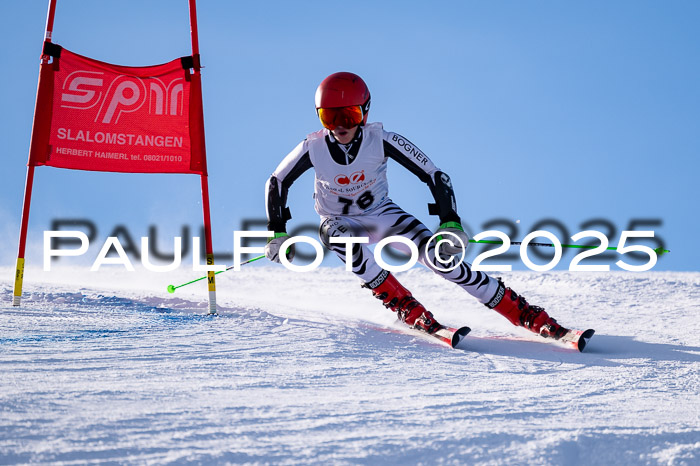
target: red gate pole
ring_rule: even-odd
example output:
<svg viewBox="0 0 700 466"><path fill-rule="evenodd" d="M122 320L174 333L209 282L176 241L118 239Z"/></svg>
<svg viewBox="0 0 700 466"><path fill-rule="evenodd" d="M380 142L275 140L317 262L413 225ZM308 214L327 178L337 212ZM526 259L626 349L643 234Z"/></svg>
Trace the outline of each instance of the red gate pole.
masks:
<svg viewBox="0 0 700 466"><path fill-rule="evenodd" d="M20 306L21 302L25 259L26 241L30 208L35 166L28 163L25 185L18 251L14 284L13 301L13 306ZM49 0L45 35L44 40L51 43L56 4L56 0ZM43 47L42 49L41 64L44 65L48 63L49 56L43 54ZM34 128L37 118L37 108L35 102ZM37 101L39 92L37 88Z"/></svg>
<svg viewBox="0 0 700 466"><path fill-rule="evenodd" d="M210 214L210 205L208 183L208 176L206 164L206 156L204 156L204 170L201 176L201 183L203 214L205 238L206 258L207 265L211 267L214 263ZM194 63L194 80L201 83L200 62L196 9L196 0L189 0L190 27L191 31L192 52ZM216 295L215 274L215 270L208 270L207 276L209 299L209 314L216 314ZM203 111L198 117L202 123L201 127L202 149L205 152L203 116ZM201 85L198 90L201 94Z"/></svg>

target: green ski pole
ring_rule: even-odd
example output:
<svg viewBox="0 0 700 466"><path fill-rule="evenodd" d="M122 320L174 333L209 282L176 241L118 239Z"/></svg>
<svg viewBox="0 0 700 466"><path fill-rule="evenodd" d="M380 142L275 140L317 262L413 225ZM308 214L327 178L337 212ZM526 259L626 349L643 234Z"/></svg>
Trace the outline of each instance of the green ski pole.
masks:
<svg viewBox="0 0 700 466"><path fill-rule="evenodd" d="M176 289L180 288L185 286L202 280L207 278L207 276L201 277L183 284L175 286L176 285L168 285L167 289L169 293L174 293ZM244 265L258 260L267 257L264 255L258 256L243 262L239 265ZM215 275L219 274L232 269L235 266L230 266L224 270L216 272Z"/></svg>

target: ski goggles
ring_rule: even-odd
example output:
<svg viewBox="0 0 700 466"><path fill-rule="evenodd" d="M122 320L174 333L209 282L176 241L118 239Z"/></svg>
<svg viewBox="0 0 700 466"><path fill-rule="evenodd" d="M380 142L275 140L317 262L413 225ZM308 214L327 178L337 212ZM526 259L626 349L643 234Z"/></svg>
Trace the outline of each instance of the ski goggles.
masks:
<svg viewBox="0 0 700 466"><path fill-rule="evenodd" d="M329 130L333 130L337 127L341 127L349 129L359 125L363 120L364 116L363 111L361 106L357 105L355 106L328 108L318 108L317 111L319 118L323 126Z"/></svg>

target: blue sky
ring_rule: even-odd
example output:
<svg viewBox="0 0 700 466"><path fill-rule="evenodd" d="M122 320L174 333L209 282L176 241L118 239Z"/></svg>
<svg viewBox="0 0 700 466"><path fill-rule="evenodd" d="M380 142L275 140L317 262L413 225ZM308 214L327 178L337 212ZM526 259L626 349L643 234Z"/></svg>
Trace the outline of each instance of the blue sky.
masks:
<svg viewBox="0 0 700 466"><path fill-rule="evenodd" d="M654 270L700 270L697 238L700 162L700 68L698 64L700 6L697 2L605 1L573 2L544 1L332 2L233 2L200 0L198 8L203 74L205 120L215 251L231 252L233 231L242 229L242 220L264 218L264 183L277 164L305 135L320 128L313 105L314 89L325 76L336 71L352 71L364 77L373 96L370 119L409 138L453 178L460 214L472 235L492 227L512 234L517 242L536 226L561 236L592 228L609 233L612 246L632 221L647 221L637 229L652 229L672 253L661 257ZM92 261L108 234L121 224L137 240L157 224L159 239L165 245L188 224L195 231L201 223L200 186L198 176L94 173L39 167L36 174L30 222L30 261L40 264L42 232L56 219L87 218L97 226L98 238L88 254ZM53 41L84 56L125 65L151 65L190 54L187 1L99 1L59 0ZM0 3L5 71L2 78L3 181L0 185L0 266L14 265L33 110L47 4L45 0ZM389 166L392 199L434 228L437 219L427 215L428 188L398 165ZM289 201L294 217L289 229L308 226L301 234L313 236L312 174L308 172L293 186ZM568 253L558 268L567 268L574 254ZM516 270L524 268L518 257L509 262ZM616 270L616 257L603 261ZM339 265L334 257L323 264Z"/></svg>

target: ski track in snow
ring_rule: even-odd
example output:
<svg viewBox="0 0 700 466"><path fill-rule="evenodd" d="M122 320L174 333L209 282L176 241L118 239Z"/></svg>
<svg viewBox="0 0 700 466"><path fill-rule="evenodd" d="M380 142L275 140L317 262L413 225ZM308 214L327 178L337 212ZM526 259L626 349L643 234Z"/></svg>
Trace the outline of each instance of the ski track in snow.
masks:
<svg viewBox="0 0 700 466"><path fill-rule="evenodd" d="M456 351L400 330L400 324L344 269L326 268L310 273L295 273L265 265L217 276L219 317L206 316L205 284L195 284L168 295L164 287L192 279L191 270L170 274L103 272L63 269L48 273L30 268L25 274L23 307L11 307L12 281L0 279L0 464L35 463L201 463L574 464L700 464L700 272L601 273L597 274L516 272L504 274L504 281L567 326L597 329L585 354L552 344L515 327L448 282L422 269L397 275L443 324L472 326L472 332ZM0 277L13 277L14 269L4 268Z"/></svg>

